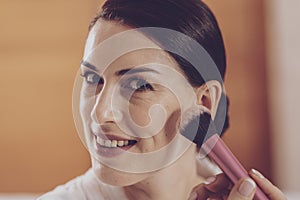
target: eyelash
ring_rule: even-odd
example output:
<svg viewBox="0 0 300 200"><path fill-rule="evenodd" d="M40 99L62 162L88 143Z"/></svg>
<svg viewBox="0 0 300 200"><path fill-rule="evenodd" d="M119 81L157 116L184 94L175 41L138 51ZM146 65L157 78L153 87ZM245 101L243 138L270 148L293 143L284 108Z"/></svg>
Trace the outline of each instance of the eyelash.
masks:
<svg viewBox="0 0 300 200"><path fill-rule="evenodd" d="M151 84L144 79L139 77L133 77L126 81L126 83L122 84L122 87L138 92L154 91L154 89ZM135 86L131 85L135 80Z"/></svg>
<svg viewBox="0 0 300 200"><path fill-rule="evenodd" d="M154 89L150 83L149 83L144 79L140 77L132 77L134 78L130 78L123 83L122 86L124 88L132 90L138 92L154 91ZM92 84L90 85L99 84L103 84L103 79L97 74L94 72L88 71L81 74L80 74L85 80L87 84ZM90 75L93 75L92 80L88 80ZM136 86L130 85L135 81Z"/></svg>
<svg viewBox="0 0 300 200"><path fill-rule="evenodd" d="M102 78L94 72L87 71L89 72L85 72L82 74L81 75L85 80L88 84L102 84L103 82ZM92 80L89 80L89 75L93 75Z"/></svg>

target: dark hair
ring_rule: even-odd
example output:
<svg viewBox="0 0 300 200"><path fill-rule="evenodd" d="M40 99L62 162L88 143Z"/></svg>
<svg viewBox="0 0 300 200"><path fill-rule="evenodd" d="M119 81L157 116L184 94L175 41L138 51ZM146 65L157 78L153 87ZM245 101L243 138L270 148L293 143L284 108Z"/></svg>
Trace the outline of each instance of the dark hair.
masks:
<svg viewBox="0 0 300 200"><path fill-rule="evenodd" d="M177 31L186 35L198 42L207 52L213 60L218 69L222 79L224 79L226 68L226 58L224 45L220 29L214 16L210 9L200 0L107 0L102 7L102 8L92 21L90 25L90 30L99 19L117 21L132 28L155 27L165 28ZM177 62L187 77L192 86L200 86L205 82L201 75L189 62L180 56L172 52L168 52ZM221 102L227 102L225 105L220 104L214 121L219 134L223 133L229 126L227 110L228 109L228 98L223 94L221 98ZM175 40L171 37L167 36L163 38L158 38L153 35L149 37L156 42L160 46L164 49L164 44L169 43L174 44L182 49L193 55L193 48L187 45L182 45L182 41ZM223 112L226 116L224 123L224 114L218 115Z"/></svg>

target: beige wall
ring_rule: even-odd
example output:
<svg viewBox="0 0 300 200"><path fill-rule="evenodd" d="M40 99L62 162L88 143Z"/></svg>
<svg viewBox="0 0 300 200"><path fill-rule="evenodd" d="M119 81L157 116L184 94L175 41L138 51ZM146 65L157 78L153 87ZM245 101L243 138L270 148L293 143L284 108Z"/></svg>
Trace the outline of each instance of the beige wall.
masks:
<svg viewBox="0 0 300 200"><path fill-rule="evenodd" d="M225 137L226 141L234 153L248 169L253 167L262 171L267 177L272 178L272 167L270 163L269 124L267 102L266 73L264 16L264 8L263 1L259 0L243 1L237 0L215 1L206 0L206 2L211 5L216 14L223 32L227 50L228 66L227 76L225 82L226 87L230 100L230 118L231 126Z"/></svg>
<svg viewBox="0 0 300 200"><path fill-rule="evenodd" d="M32 0L0 0L0 56L1 60L0 75L0 160L0 192L20 191L37 192L48 190L58 183L61 183L82 172L89 166L88 155L77 136L73 123L71 106L73 81L80 62L88 24L97 7L97 1L77 0L73 1L47 0L40 1Z"/></svg>
<svg viewBox="0 0 300 200"><path fill-rule="evenodd" d="M300 5L300 1L296 0L289 0L285 1L277 0L266 0L267 22L268 54L268 65L270 104L270 113L272 132L273 163L275 168L274 175L277 183L285 190L292 193L300 191L300 177L299 173L300 165L300 159L299 155L300 149L300 136L299 132L300 128L300 108L299 104L300 96L299 84L300 76L299 58L300 52L300 21L299 23L300 16L299 11Z"/></svg>
<svg viewBox="0 0 300 200"><path fill-rule="evenodd" d="M74 77L78 68L87 31L87 25L96 10L99 2L94 0L77 0L73 1L51 0L38 1L30 0L0 0L0 56L1 60L0 75L0 149L0 192L14 192L18 191L35 192L43 192L81 173L89 167L89 158L77 135L73 123L71 105L72 89ZM262 1L258 0L247 1L233 0L220 1L216 0L209 0L208 2L216 13L224 33L228 54L228 73L226 83L227 92L231 100L230 114L231 118L231 127L225 138L230 146L247 168L254 166L264 172L268 177L271 175L269 157L269 137L266 98L265 77L264 29Z"/></svg>

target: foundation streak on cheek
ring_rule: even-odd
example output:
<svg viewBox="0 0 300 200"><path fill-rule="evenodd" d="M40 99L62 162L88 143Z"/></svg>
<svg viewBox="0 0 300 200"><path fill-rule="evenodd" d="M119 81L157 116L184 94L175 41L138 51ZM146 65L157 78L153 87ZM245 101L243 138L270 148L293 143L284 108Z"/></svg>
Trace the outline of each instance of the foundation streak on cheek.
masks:
<svg viewBox="0 0 300 200"><path fill-rule="evenodd" d="M151 107L153 104L144 100L141 102L142 101L138 102L131 101L130 105L129 106L129 113L131 118L136 125L141 127L145 127L151 123L151 119L149 113L149 111Z"/></svg>
<svg viewBox="0 0 300 200"><path fill-rule="evenodd" d="M174 138L175 137L177 132L178 132L177 126L174 124L178 124L178 122L180 118L180 111L178 110L171 114L167 120L165 125L161 131L154 136L149 138L143 139L141 139L138 145L141 150L142 148L142 152L150 152L158 150L164 147L170 143Z"/></svg>
<svg viewBox="0 0 300 200"><path fill-rule="evenodd" d="M180 120L181 118L180 113L181 115L180 109L176 110L171 114L171 115L166 122L165 131L166 137L170 138L169 139L170 142L174 137L178 131L179 130L178 126L179 127Z"/></svg>
<svg viewBox="0 0 300 200"><path fill-rule="evenodd" d="M130 114L135 123L140 126L147 126L151 121L149 110L152 105L157 105L157 104L161 105L164 109L167 115L167 119L160 119L166 122L165 123L161 130L156 134L153 137L141 139L139 143L137 144L142 151L143 152L148 152L160 149L172 141L178 131L178 125L180 121L180 107L178 102L175 96L169 90L166 90L155 93L156 92L148 92L152 95L145 95L145 93L140 95L132 96L130 103ZM161 116L151 116L158 118ZM140 133L136 133L137 137Z"/></svg>
<svg viewBox="0 0 300 200"><path fill-rule="evenodd" d="M151 122L150 113L150 109L153 105L158 104L162 105L162 103L160 103L160 98L161 100L163 94L158 87L154 84L155 91L149 91L151 90L143 91L137 91L133 93L129 99L129 113L132 120L139 126L144 127L150 124Z"/></svg>

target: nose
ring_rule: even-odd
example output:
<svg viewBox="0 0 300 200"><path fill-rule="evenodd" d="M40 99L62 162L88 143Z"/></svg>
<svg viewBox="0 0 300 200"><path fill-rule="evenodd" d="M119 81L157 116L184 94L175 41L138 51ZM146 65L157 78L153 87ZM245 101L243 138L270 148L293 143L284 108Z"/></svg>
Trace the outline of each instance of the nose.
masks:
<svg viewBox="0 0 300 200"><path fill-rule="evenodd" d="M117 107L117 105L113 105L112 102L112 93L107 90L103 89L96 97L95 103L93 107L91 112L91 116L92 120L98 124L112 123L116 123L122 120L123 116L121 112Z"/></svg>

